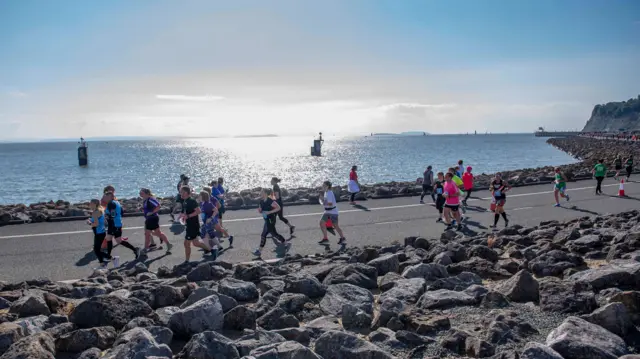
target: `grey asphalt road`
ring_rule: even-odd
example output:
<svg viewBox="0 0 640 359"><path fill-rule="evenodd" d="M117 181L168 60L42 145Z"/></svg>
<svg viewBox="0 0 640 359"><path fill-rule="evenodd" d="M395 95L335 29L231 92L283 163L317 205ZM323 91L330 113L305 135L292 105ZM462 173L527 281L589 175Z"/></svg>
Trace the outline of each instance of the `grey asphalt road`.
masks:
<svg viewBox="0 0 640 359"><path fill-rule="evenodd" d="M0 227L0 280L15 281L45 277L55 280L70 280L85 277L91 273L97 262L92 252L92 233L83 221L56 223L41 223ZM544 220L562 220L600 214L614 213L640 208L640 183L630 182L625 184L626 198L618 198L618 183L608 178L604 184L605 195L594 196L595 180L569 183L568 192L571 196L571 201L562 203L563 207L553 208L552 185L543 185L515 188L508 194L506 209L512 224L532 226ZM420 236L436 238L444 231L444 225L435 223L438 216L437 210L430 204L420 205L416 196L390 199L363 201L358 209L343 202L339 204L341 225L345 233L348 246L387 245L396 240L402 241L407 236ZM251 250L257 248L262 227L262 219L255 210L228 211L223 225L235 236L234 247L221 254L220 259L230 262L241 262L254 260ZM285 207L285 215L296 227L296 234L290 252L305 255L321 253L326 249L316 243L322 237L317 224L323 208L318 205ZM493 215L485 211L490 205L489 191L479 191L470 199L466 232L470 234L488 231ZM153 271L162 265L170 266L184 262L183 237L170 234L168 216L162 216L161 221L164 231L175 246L172 255L165 255L164 251L150 252L146 262ZM143 245L143 217L125 218L125 234L134 245ZM133 254L127 249L119 246L114 249L115 255L119 255L122 262L133 260ZM276 254L271 251L273 245L269 240L262 257L266 260L275 258ZM202 260L202 252L193 251L192 260ZM337 250L337 237L330 237L332 244L330 250ZM278 223L279 231L284 234L289 232L284 224Z"/></svg>

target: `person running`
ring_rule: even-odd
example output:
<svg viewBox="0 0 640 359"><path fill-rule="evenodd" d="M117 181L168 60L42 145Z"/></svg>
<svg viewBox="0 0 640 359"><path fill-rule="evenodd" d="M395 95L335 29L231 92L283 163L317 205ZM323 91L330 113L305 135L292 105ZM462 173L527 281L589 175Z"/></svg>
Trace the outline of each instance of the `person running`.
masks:
<svg viewBox="0 0 640 359"><path fill-rule="evenodd" d="M191 197L192 189L187 185L182 187L180 194L182 202L182 208L180 218L186 226L184 243L185 255L185 263L190 262L191 250L191 246L202 248L206 254L211 253L211 250L207 243L201 242L198 238L200 235L200 224L199 217L201 213L200 207L196 200Z"/></svg>
<svg viewBox="0 0 640 359"><path fill-rule="evenodd" d="M122 218L122 207L119 202L115 198L114 192L107 192L103 197L103 201L107 202L106 211L106 215L108 226L106 240L111 243L109 244L108 255L111 256L111 250L113 245L113 241L131 250L134 254L137 260L141 253L140 248L136 248L127 241L122 241L122 229L123 225Z"/></svg>
<svg viewBox="0 0 640 359"><path fill-rule="evenodd" d="M462 180L456 173L456 168L452 167L451 169L450 167L448 172L452 175L452 180L460 190L460 197L463 197L465 193L464 192L464 184ZM461 207L462 214L466 213L466 205L462 204L464 205ZM465 218L462 215L461 218Z"/></svg>
<svg viewBox="0 0 640 359"><path fill-rule="evenodd" d="M456 174L458 177L462 177L465 171L464 170L463 160L459 160L457 164L456 170Z"/></svg>
<svg viewBox="0 0 640 359"><path fill-rule="evenodd" d="M225 202L225 190L223 186L224 180L221 176L218 179L218 184L217 189L219 194L218 199L220 203L220 207L218 212L219 222L222 227L222 219L223 215L226 211Z"/></svg>
<svg viewBox="0 0 640 359"><path fill-rule="evenodd" d="M272 198L272 190L270 189L263 188L261 192L261 198L259 205L258 212L262 215L264 220L263 229L261 236L259 248L253 251L253 254L260 259L263 250L266 244L267 235L271 235L277 246L282 246L286 244L285 238L277 232L275 225L276 224L277 214L280 210L280 207L276 201Z"/></svg>
<svg viewBox="0 0 640 359"><path fill-rule="evenodd" d="M607 170L605 165L603 164L604 160L600 159L593 169L592 172L597 182L596 191L595 189L595 194L598 195L602 194L602 190L601 186L604 179L606 175Z"/></svg>
<svg viewBox="0 0 640 359"><path fill-rule="evenodd" d="M114 199L118 200L115 196L115 187L112 185L108 185L104 187L103 192L103 196L100 201L101 207L106 208L108 203L107 203L105 199L104 194L111 192L114 194ZM101 247L105 254L108 250L108 246L106 238L105 239ZM152 239L151 245L153 249L154 248L155 250L156 245ZM122 240L127 242L128 238L129 237L123 237Z"/></svg>
<svg viewBox="0 0 640 359"><path fill-rule="evenodd" d="M348 190L350 193L350 202L351 206L356 204L355 200L356 194L360 192L360 185L358 181L357 168L358 170L357 166L353 165L351 169L349 176Z"/></svg>
<svg viewBox="0 0 640 359"><path fill-rule="evenodd" d="M570 197L566 193L566 183L568 179L564 173L562 173L559 167L555 167L555 184L554 189L555 207L560 207L559 199L559 195L564 198L568 201L570 201Z"/></svg>
<svg viewBox="0 0 640 359"><path fill-rule="evenodd" d="M474 177L472 173L472 168L473 167L469 166L466 168L466 172L462 175L462 180L464 188L466 195L462 202L465 207L467 206L467 201L470 197L474 186Z"/></svg>
<svg viewBox="0 0 640 359"><path fill-rule="evenodd" d="M220 243L224 243L224 238L229 238L229 247L232 247L234 238L221 224L221 219L219 213L222 207L221 201L213 194L213 189L210 187L203 187L203 191L207 192L209 195L209 201L215 206L216 210L216 220L212 222L218 239ZM202 215L203 220L204 222L204 215ZM220 192L218 190L216 193Z"/></svg>
<svg viewBox="0 0 640 359"><path fill-rule="evenodd" d="M273 196L280 208L279 212L276 213L279 219L289 227L290 235L293 235L295 228L283 215L283 204L281 190L278 184L282 181L276 177L271 178L271 183L273 187Z"/></svg>
<svg viewBox="0 0 640 359"><path fill-rule="evenodd" d="M506 202L506 192L511 188L508 183L502 179L501 175L498 171L493 179L490 184L490 192L492 193L493 201L495 202L494 219L494 224L490 227L496 229L499 219L501 215L505 222L505 227L508 227L509 221L506 213L504 209Z"/></svg>
<svg viewBox="0 0 640 359"><path fill-rule="evenodd" d="M223 195L224 194L220 192L220 186L218 180L213 180L210 182L211 192L211 197L215 199L219 204L218 209L218 222L222 227L222 216L223 216L220 210L222 207Z"/></svg>
<svg viewBox="0 0 640 359"><path fill-rule="evenodd" d="M424 204L423 198L428 194L429 194L435 203L435 194L433 193L434 179L434 174L432 170L432 166L428 166L423 174L422 191L420 199L420 204Z"/></svg>
<svg viewBox="0 0 640 359"><path fill-rule="evenodd" d="M200 209L203 223L200 232L200 237L208 242L211 249L213 259L215 260L218 255L218 249L222 249L216 231L216 224L218 224L218 209L219 205L216 200L212 198L208 191L204 190L199 193L198 198L200 202Z"/></svg>
<svg viewBox="0 0 640 359"><path fill-rule="evenodd" d="M101 204L100 200L96 199L92 199L90 202L91 217L86 221L91 227L94 234L93 250L99 262L99 269L107 268L109 261L113 258L108 254L104 253L101 249L102 244L106 237L106 230L105 223L104 208ZM110 246L112 242L108 242Z"/></svg>
<svg viewBox="0 0 640 359"><path fill-rule="evenodd" d="M439 216L436 223L443 222L443 211L445 202L444 193L444 172L438 172L437 179L434 184L433 188L436 196L435 204L436 208L439 212Z"/></svg>
<svg viewBox="0 0 640 359"><path fill-rule="evenodd" d="M152 248L151 244L153 236L159 237L161 243L166 243L166 253L171 255L171 250L173 246L168 240L167 236L160 230L160 219L158 213L161 208L160 204L152 193L150 189L146 188L142 188L139 193L140 196L143 200L143 211L145 218L145 247L144 251L147 252Z"/></svg>
<svg viewBox="0 0 640 359"><path fill-rule="evenodd" d="M330 219L335 229L338 233L340 237L338 243L340 245L346 245L346 239L342 230L339 225L338 219L339 217L339 213L335 196L332 190L332 183L326 180L323 184L323 189L324 193L323 198L320 202L324 208L324 212L319 222L323 237L319 244L328 244L326 221Z"/></svg>
<svg viewBox="0 0 640 359"><path fill-rule="evenodd" d="M451 219L452 217L458 222L457 230L462 230L461 216L459 211L460 203L460 199L461 193L460 189L453 180L453 174L449 172L445 176L445 182L443 187L444 191L443 195L445 199L444 211L445 223L447 226L446 230L452 229L454 225Z"/></svg>
<svg viewBox="0 0 640 359"><path fill-rule="evenodd" d="M620 174L620 172L622 169L622 159L620 155L617 155L614 161L614 167L616 172L614 176L614 179L617 181Z"/></svg>
<svg viewBox="0 0 640 359"><path fill-rule="evenodd" d="M626 161L626 177L627 181L629 180L633 170L634 161L633 159L633 155L629 155L629 156Z"/></svg>
<svg viewBox="0 0 640 359"><path fill-rule="evenodd" d="M190 186L189 185L190 178L184 174L180 174L180 179L177 185L177 194L174 202L171 208L170 215L173 222L175 220L175 216L176 208L179 205L183 206L183 200L181 194L182 187L186 186Z"/></svg>

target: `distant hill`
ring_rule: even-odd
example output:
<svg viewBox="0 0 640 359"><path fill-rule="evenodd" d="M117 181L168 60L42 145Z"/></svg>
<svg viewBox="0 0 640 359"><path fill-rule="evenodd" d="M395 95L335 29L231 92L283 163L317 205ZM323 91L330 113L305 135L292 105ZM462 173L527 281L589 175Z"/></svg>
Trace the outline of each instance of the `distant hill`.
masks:
<svg viewBox="0 0 640 359"><path fill-rule="evenodd" d="M612 102L596 105L593 110L590 118L583 129L586 132L602 131L607 132L613 132L622 130L627 131L640 131L640 95L636 98L632 98L627 101L617 102Z"/></svg>

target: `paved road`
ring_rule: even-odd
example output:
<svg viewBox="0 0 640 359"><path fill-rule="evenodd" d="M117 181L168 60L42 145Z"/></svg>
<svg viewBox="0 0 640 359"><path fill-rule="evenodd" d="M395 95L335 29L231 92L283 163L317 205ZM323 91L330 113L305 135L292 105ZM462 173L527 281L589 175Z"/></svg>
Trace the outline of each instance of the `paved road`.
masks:
<svg viewBox="0 0 640 359"><path fill-rule="evenodd" d="M57 223L42 223L0 227L0 280L13 281L44 277L54 280L70 280L87 276L98 264L92 252L92 233L83 221ZM340 218L349 246L386 245L395 240L401 241L408 236L439 237L443 230L443 225L435 223L438 211L431 205L419 205L417 196L361 202L363 208L354 208L345 203L340 203ZM540 185L513 189L508 196L507 207L511 223L532 226L544 220L556 219L561 220L599 214L613 213L639 208L640 192L640 183L630 182L625 185L627 198L617 197L618 184L611 179L607 179L604 184L605 196L593 195L595 181L581 181L568 184L572 200L559 208L553 208L552 185ZM220 258L232 262L249 261L254 258L249 252L258 245L263 219L253 210L227 212L225 226L235 237L234 248L223 253ZM311 254L324 252L324 247L317 244L321 235L317 225L322 209L319 205L287 207L285 215L297 226L296 235L290 253ZM487 230L492 221L492 214L486 212L490 202L488 191L479 191L469 203L467 232L471 234ZM168 216L161 219L165 232L176 246L172 255L166 256L162 250L150 253L147 263L153 270L161 265L176 265L184 260L181 237L171 235L168 229ZM125 218L125 234L135 246L143 244L143 217ZM134 259L130 251L120 246L114 249L114 253L120 256L122 262ZM263 259L274 259L276 254L271 252L272 243L268 242ZM201 251L192 253L192 260L201 260ZM279 222L279 228L282 233L287 232L285 226ZM333 244L331 249L336 250L337 246ZM334 244L336 237L330 237Z"/></svg>

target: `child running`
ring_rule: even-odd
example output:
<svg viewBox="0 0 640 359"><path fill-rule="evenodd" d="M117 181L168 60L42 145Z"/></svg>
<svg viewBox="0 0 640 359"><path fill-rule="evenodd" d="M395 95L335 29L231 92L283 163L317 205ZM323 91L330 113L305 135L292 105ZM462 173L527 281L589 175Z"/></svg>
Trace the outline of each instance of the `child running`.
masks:
<svg viewBox="0 0 640 359"><path fill-rule="evenodd" d="M266 244L266 239L269 234L273 237L274 242L278 246L285 245L286 242L284 237L278 233L275 226L276 222L277 214L280 209L279 205L272 197L272 190L263 188L261 192L261 199L259 205L258 211L263 216L264 220L263 230L261 234L260 243L259 247L253 253L256 257L260 258L263 249Z"/></svg>
<svg viewBox="0 0 640 359"><path fill-rule="evenodd" d="M153 235L159 238L161 243L166 243L166 253L171 255L171 250L173 246L168 240L167 236L160 230L160 219L158 213L161 208L160 204L152 193L150 189L146 188L142 188L139 193L140 196L143 200L143 211L145 218L145 247L144 251L148 252L151 247L150 245L152 241Z"/></svg>
<svg viewBox="0 0 640 359"><path fill-rule="evenodd" d="M559 199L559 195L564 198L568 201L570 201L570 197L566 193L566 186L567 178L565 174L561 172L560 168L556 166L555 171L555 184L554 189L555 207L560 207Z"/></svg>
<svg viewBox="0 0 640 359"><path fill-rule="evenodd" d="M459 212L461 191L460 189L453 180L453 174L450 172L445 175L444 191L443 195L445 199L444 212L445 219L447 226L446 230L453 229L453 223L451 220L451 216L458 222L457 230L462 230L461 216Z"/></svg>
<svg viewBox="0 0 640 359"><path fill-rule="evenodd" d="M104 212L104 208L101 204L100 200L96 199L92 199L90 202L90 208L92 212L91 217L87 220L87 224L91 225L94 236L93 250L98 260L100 265L98 269L102 269L107 268L109 262L112 258L101 250L101 246L106 237L105 219ZM108 241L109 245L112 243Z"/></svg>
<svg viewBox="0 0 640 359"><path fill-rule="evenodd" d="M122 241L122 229L123 225L122 218L122 207L119 202L115 198L113 192L107 192L103 197L103 201L107 202L106 211L106 215L108 226L106 239L109 243L108 254L110 257L114 239L116 243L117 243L131 250L134 253L136 260L141 254L140 248L136 248L127 241Z"/></svg>
<svg viewBox="0 0 640 359"><path fill-rule="evenodd" d="M462 175L462 179L464 188L466 195L462 202L465 207L467 206L467 201L470 197L473 189L474 183L474 177L472 173L472 168L473 167L469 166L466 168L466 172Z"/></svg>
<svg viewBox="0 0 640 359"><path fill-rule="evenodd" d="M327 228L326 224L329 219L332 223L340 238L338 242L339 245L345 245L346 241L342 229L340 228L338 219L339 215L336 199L332 189L332 183L326 180L323 184L323 188L324 194L323 198L320 202L324 208L324 213L321 218L320 223L319 222L323 237L319 244L327 244L329 241L327 237Z"/></svg>
<svg viewBox="0 0 640 359"><path fill-rule="evenodd" d="M510 188L509 184L501 178L501 173L497 172L495 176L490 185L490 191L495 202L494 219L494 224L490 227L496 229L501 214L505 222L505 227L508 227L508 218L504 208L506 201L506 193Z"/></svg>
<svg viewBox="0 0 640 359"><path fill-rule="evenodd" d="M100 201L101 206L105 209L108 203L105 200L104 194L108 192L112 192L114 195L114 199L118 200L115 196L115 187L112 185L107 185L103 190L103 196L101 200ZM107 242L106 237L102 244L101 248L105 253L108 251L107 246ZM155 244L152 239L151 246L154 250L156 248L156 244ZM128 240L127 236L122 238L123 242Z"/></svg>
<svg viewBox="0 0 640 359"><path fill-rule="evenodd" d="M437 179L434 184L433 188L436 196L435 206L439 213L439 216L436 223L443 222L443 211L445 202L444 193L444 172L437 172Z"/></svg>
<svg viewBox="0 0 640 359"><path fill-rule="evenodd" d="M211 252L210 247L205 243L198 240L200 234L200 225L199 218L201 211L197 201L191 197L191 188L188 186L183 186L180 192L181 199L183 204L182 207L182 211L180 217L186 226L184 243L185 255L185 263L190 262L191 249L191 245L203 249L206 255Z"/></svg>
<svg viewBox="0 0 640 359"><path fill-rule="evenodd" d="M271 183L273 187L273 196L280 208L279 212L277 212L277 215L283 223L284 223L289 227L290 235L293 235L295 228L283 215L283 203L282 199L281 190L278 184L282 181L276 177L271 178Z"/></svg>
<svg viewBox="0 0 640 359"><path fill-rule="evenodd" d="M350 193L350 202L351 206L356 204L355 200L356 194L360 192L360 185L358 181L357 169L358 169L356 165L352 166L349 176L348 189ZM335 200L334 203L335 205Z"/></svg>

